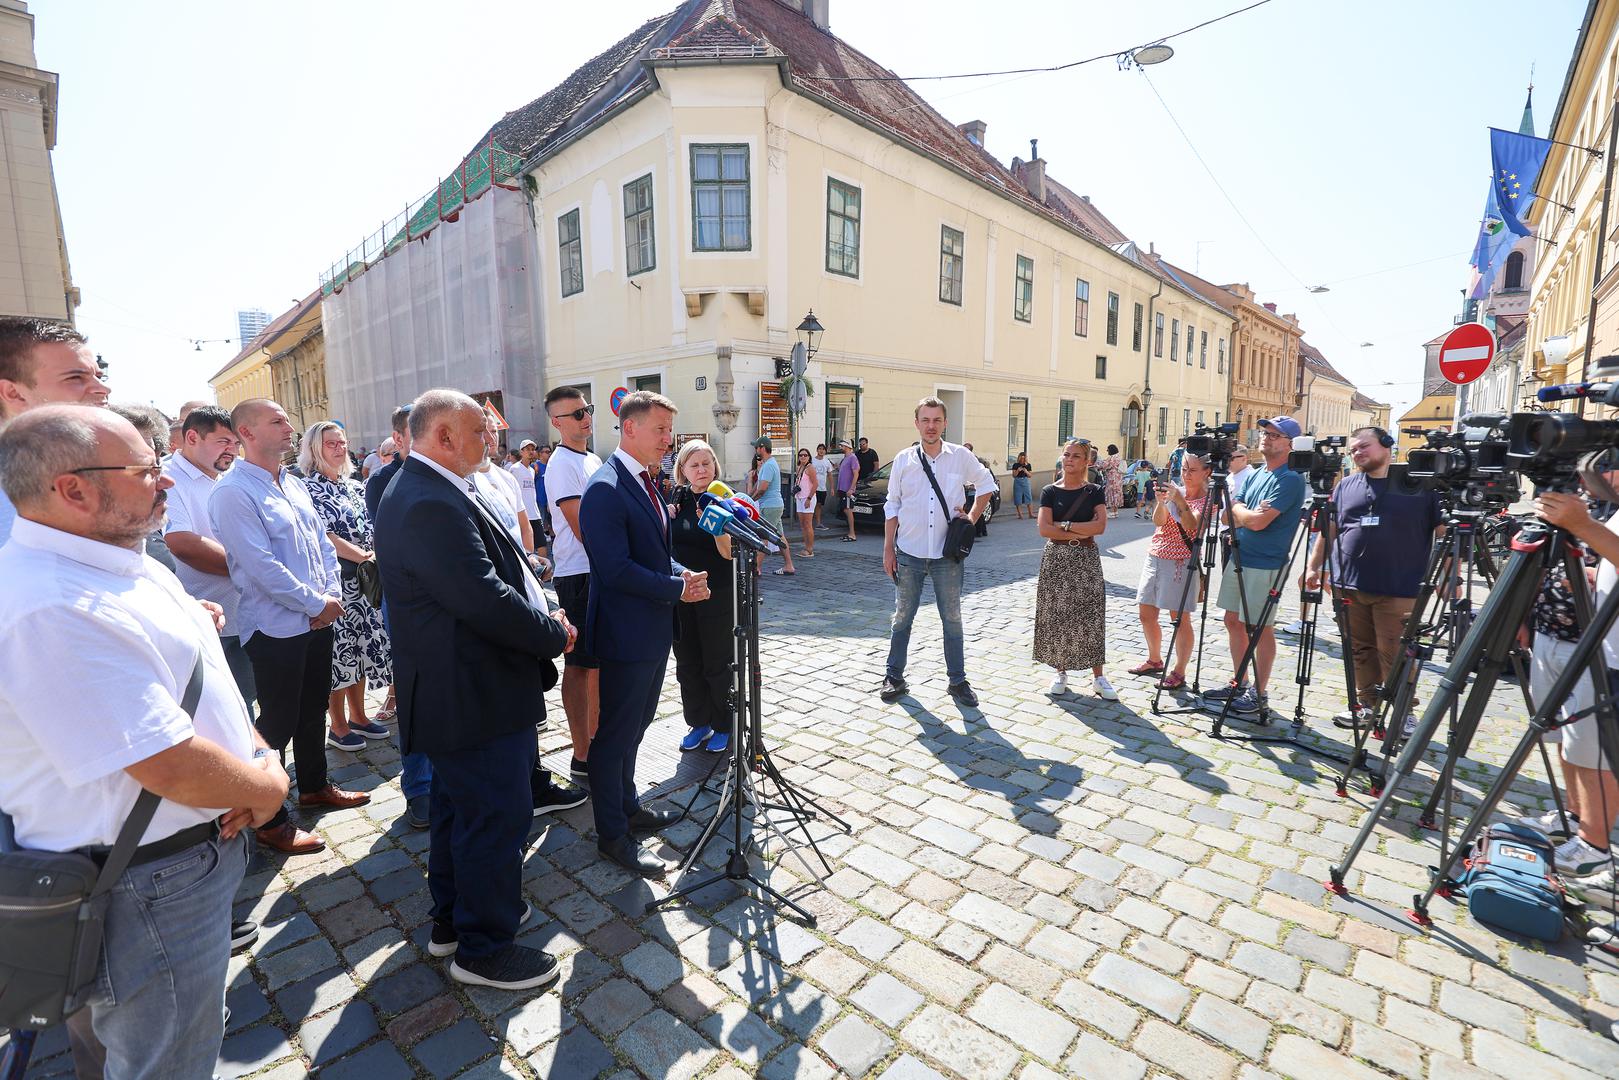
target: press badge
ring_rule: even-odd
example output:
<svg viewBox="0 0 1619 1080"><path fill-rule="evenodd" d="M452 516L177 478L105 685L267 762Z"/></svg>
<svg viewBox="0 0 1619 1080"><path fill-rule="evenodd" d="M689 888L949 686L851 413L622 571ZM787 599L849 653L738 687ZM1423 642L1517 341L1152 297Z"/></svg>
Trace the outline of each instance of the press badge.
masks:
<svg viewBox="0 0 1619 1080"><path fill-rule="evenodd" d="M1378 525L1380 521L1380 516L1375 515L1367 515L1360 518L1358 524L1362 527L1374 527Z"/></svg>

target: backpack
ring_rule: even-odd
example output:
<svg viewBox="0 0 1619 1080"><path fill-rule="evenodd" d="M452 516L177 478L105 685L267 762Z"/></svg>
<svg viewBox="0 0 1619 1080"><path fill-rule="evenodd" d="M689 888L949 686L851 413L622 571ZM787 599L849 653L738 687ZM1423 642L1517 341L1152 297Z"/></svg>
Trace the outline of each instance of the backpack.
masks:
<svg viewBox="0 0 1619 1080"><path fill-rule="evenodd" d="M1455 890L1466 895L1470 912L1477 921L1511 932L1552 942L1559 941L1564 932L1565 912L1563 888L1555 873L1555 852L1552 843L1539 832L1513 823L1496 823L1478 837Z"/></svg>

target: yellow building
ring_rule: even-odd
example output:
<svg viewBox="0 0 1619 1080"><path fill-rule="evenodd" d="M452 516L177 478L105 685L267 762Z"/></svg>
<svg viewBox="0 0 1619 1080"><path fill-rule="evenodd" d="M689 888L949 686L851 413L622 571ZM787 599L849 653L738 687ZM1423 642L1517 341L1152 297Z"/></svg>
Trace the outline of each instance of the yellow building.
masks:
<svg viewBox="0 0 1619 1080"><path fill-rule="evenodd" d="M321 294L319 289L277 317L253 341L243 343L239 352L209 380L219 405L228 410L244 400L259 397L275 398L300 429L325 416L314 414L326 408L326 397L323 347L318 348L321 325ZM303 380L292 379L296 359L291 352L301 343L305 344L299 355L303 361ZM287 352L279 368L272 364L272 358Z"/></svg>
<svg viewBox="0 0 1619 1080"><path fill-rule="evenodd" d="M1539 385L1586 381L1588 360L1619 351L1619 305L1612 294L1619 285L1619 256L1615 241L1619 210L1609 212L1609 238L1598 237L1605 169L1613 169L1613 163L1578 148L1608 149L1609 127L1619 89L1619 3L1589 1L1547 138L1554 140L1534 188L1546 197L1532 200L1522 218L1534 234L1548 241L1534 267L1530 289L1529 318L1519 406L1531 401ZM1595 327L1588 326L1593 285L1599 299ZM1599 246L1603 249L1601 281L1592 282ZM1578 408L1586 403L1582 401L1557 407ZM1593 339L1588 353L1587 334Z"/></svg>
<svg viewBox="0 0 1619 1080"><path fill-rule="evenodd" d="M1354 400L1358 393L1352 383L1332 366L1321 352L1307 342L1301 340L1299 346L1302 369L1302 401L1293 414L1305 432L1322 437L1346 435L1351 431Z"/></svg>
<svg viewBox="0 0 1619 1080"><path fill-rule="evenodd" d="M556 385L578 385L599 405L596 449L610 449L615 436L606 409L615 387L659 389L679 405L678 432L709 436L729 477L746 468L753 438L770 433L778 453L842 437L867 437L885 460L913 441L912 406L925 394L947 402L950 440L971 442L999 473L1020 450L1048 467L1071 434L1163 460L1179 435L1199 418L1213 422L1225 409L1232 314L1169 277L1086 199L1048 177L1037 149L1005 166L983 149L984 124L952 125L897 80L888 71L829 32L825 0L710 0L648 22L541 98L508 114L477 143L522 155L525 183L479 196L495 204L527 193L539 286L537 395ZM382 396L360 384L378 382L375 313L358 299L398 257L385 251L378 266L343 272L328 301L327 333L334 407L365 401L361 432L380 424ZM811 310L825 328L805 373L812 392L807 411L791 425L778 388L801 325ZM506 392L514 436L552 437L524 389L481 383L475 389ZM427 376L385 377L393 401ZM422 243L431 247L460 224L445 218Z"/></svg>
<svg viewBox="0 0 1619 1080"><path fill-rule="evenodd" d="M1364 427L1373 426L1389 431L1391 405L1378 402L1357 390L1353 396L1350 409L1350 431Z"/></svg>
<svg viewBox="0 0 1619 1080"><path fill-rule="evenodd" d="M0 128L5 132L0 144L0 315L37 317L72 322L80 294L72 282L51 158L56 136L58 108L58 74L37 69L34 48L34 20L22 0L0 0Z"/></svg>

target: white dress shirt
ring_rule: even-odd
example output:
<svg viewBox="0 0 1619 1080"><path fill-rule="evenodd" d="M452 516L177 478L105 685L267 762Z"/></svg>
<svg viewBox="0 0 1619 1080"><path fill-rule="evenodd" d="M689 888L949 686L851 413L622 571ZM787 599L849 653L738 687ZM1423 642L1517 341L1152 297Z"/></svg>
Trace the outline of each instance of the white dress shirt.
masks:
<svg viewBox="0 0 1619 1080"><path fill-rule="evenodd" d="M211 740L241 759L251 760L254 744L247 712L210 619L169 570L139 551L109 545L18 518L9 543L0 552L0 624L0 672L0 807L14 818L17 841L21 847L55 852L114 842L141 789L124 769L196 736ZM141 842L149 843L219 816L226 808L193 808L163 799ZM199 654L204 662L203 691L193 722L179 704Z"/></svg>
<svg viewBox="0 0 1619 1080"><path fill-rule="evenodd" d="M653 479L650 469L635 459L621 448L616 449L611 457L618 460L631 475L636 490L641 497L646 498L657 512L667 532L669 518L668 507L649 493L642 479L642 473L646 473L649 479Z"/></svg>
<svg viewBox="0 0 1619 1080"><path fill-rule="evenodd" d="M209 540L217 540L208 512L208 501L218 478L203 473L179 451L167 460L163 473L175 484L168 493L164 533L187 532ZM225 626L221 633L226 636L238 637L238 609L240 593L228 575L211 574L194 568L176 554L176 573L188 593L195 598L219 604L224 611Z"/></svg>
<svg viewBox="0 0 1619 1080"><path fill-rule="evenodd" d="M928 459L935 477L950 509L941 506L921 460L923 452L920 445L905 448L896 456L891 466L885 510L886 518L898 520L896 542L898 550L915 558L941 559L949 522L955 511L966 503L965 489L970 485L980 494L993 491L994 477L972 452L959 445L943 442L937 458Z"/></svg>
<svg viewBox="0 0 1619 1080"><path fill-rule="evenodd" d="M492 502L486 506L479 501L479 480L488 485L489 479L475 471L467 477L461 477L432 459L413 450L409 456L423 463L448 480L466 495L475 512L483 516L494 526L509 533L514 532L515 524L509 525L500 518L499 511ZM549 612L550 608L539 583L525 557L519 560L523 571L526 599L542 612ZM485 488L481 493L485 501L504 498L492 488ZM514 537L513 543L520 555L524 555L519 531Z"/></svg>

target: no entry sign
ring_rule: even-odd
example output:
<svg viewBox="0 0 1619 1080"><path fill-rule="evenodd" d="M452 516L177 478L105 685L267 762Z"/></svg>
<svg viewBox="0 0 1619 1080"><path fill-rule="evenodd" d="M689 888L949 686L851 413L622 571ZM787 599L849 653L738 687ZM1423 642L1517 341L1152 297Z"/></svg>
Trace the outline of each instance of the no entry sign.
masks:
<svg viewBox="0 0 1619 1080"><path fill-rule="evenodd" d="M1496 338L1489 328L1480 323L1467 323L1453 329L1444 339L1440 347L1439 360L1440 371L1447 380L1458 385L1469 383L1479 378L1490 365L1496 350Z"/></svg>

